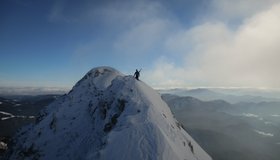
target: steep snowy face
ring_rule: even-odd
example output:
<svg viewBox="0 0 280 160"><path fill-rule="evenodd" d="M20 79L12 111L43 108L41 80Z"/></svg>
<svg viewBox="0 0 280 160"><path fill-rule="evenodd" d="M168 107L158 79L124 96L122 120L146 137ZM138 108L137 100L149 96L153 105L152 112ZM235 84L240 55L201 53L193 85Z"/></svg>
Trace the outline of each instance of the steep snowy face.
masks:
<svg viewBox="0 0 280 160"><path fill-rule="evenodd" d="M69 93L48 106L46 110L42 112L41 116L35 125L24 128L17 136L15 140L15 145L6 159L66 159L94 159L111 160L115 159L130 160L141 160L145 159L158 160L164 159L169 160L174 160L178 159L183 160L209 160L212 158L206 153L199 146L184 130L181 126L174 118L167 105L161 99L160 95L141 81L137 81L133 76L126 76L112 68L108 67L99 67L91 70L77 83Z"/></svg>

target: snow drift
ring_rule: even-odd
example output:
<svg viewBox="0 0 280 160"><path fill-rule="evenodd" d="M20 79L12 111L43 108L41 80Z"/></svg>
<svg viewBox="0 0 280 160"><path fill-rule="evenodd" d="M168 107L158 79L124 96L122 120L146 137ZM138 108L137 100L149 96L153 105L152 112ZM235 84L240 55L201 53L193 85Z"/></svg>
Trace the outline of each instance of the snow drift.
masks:
<svg viewBox="0 0 280 160"><path fill-rule="evenodd" d="M19 132L15 139L15 144L6 158L9 159L45 159L43 160L56 159L64 160L73 159L94 159L111 160L115 159L124 160L143 160L147 159L152 160L210 160L211 158L186 132L174 118L169 108L157 92L142 82L136 80L131 76L126 76L114 69L109 67L99 67L91 70L78 82L68 94L63 96L47 107L42 113L36 124L32 126L26 127Z"/></svg>

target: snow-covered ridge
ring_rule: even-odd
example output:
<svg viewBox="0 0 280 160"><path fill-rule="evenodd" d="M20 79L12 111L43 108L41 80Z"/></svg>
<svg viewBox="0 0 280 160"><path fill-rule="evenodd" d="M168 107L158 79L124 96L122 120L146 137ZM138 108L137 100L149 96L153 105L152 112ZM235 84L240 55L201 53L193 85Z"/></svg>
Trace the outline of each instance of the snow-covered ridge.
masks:
<svg viewBox="0 0 280 160"><path fill-rule="evenodd" d="M144 83L136 80L131 76L126 76L114 69L109 67L99 67L91 70L78 82L68 94L62 97L47 107L38 121L36 125L24 129L17 135L15 147L10 152L6 159L66 159L96 159L109 160L117 159L128 160L159 159L174 160L178 159L183 160L210 160L211 158L184 130L181 126L174 118L168 106L162 100L159 94Z"/></svg>

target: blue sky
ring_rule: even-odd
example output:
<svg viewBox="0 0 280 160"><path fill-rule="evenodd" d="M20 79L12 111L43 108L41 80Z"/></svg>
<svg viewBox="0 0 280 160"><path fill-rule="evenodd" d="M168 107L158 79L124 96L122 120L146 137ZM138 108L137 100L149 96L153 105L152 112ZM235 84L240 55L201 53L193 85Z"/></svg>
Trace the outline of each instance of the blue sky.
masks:
<svg viewBox="0 0 280 160"><path fill-rule="evenodd" d="M84 0L79 1L71 0L52 0L41 2L34 0L1 0L0 5L0 87L71 87L90 69L97 66L111 66L127 74L132 74L136 68L143 68L141 78L149 84L156 88L185 87L256 87L279 88L280 77L278 73L280 49L278 43L280 39L280 18L274 15L280 14L280 0L238 0L233 2L229 0L178 0L174 1L162 0L121 0L96 1Z"/></svg>

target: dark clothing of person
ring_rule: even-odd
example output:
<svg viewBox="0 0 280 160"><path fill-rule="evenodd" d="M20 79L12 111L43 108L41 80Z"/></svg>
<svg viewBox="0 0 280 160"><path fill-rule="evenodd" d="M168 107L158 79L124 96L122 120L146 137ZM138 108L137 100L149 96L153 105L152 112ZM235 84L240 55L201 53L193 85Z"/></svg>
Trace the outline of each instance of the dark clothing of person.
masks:
<svg viewBox="0 0 280 160"><path fill-rule="evenodd" d="M135 74L134 72L134 76L138 81L139 79L140 73L141 72L136 69Z"/></svg>

